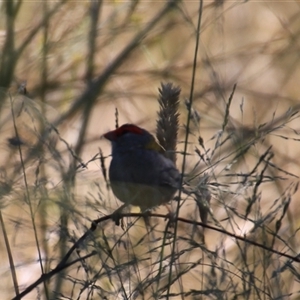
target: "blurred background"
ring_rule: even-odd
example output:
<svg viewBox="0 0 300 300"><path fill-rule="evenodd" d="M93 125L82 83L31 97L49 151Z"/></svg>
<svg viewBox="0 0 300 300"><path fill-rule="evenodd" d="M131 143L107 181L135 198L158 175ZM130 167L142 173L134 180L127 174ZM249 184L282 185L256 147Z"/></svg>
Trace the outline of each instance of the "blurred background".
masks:
<svg viewBox="0 0 300 300"><path fill-rule="evenodd" d="M177 1L34 1L0 1L0 150L0 222L1 234L0 288L3 299L10 299L57 265L71 247L89 228L93 220L111 213L122 204L113 196L103 175L100 158L102 151L107 169L110 161L110 144L100 137L118 124L133 123L155 133L158 108L158 89L162 83L170 82L181 88L177 167L184 171L186 184L199 194L184 195L180 215L189 220L200 221L196 195L210 195L208 224L250 239L267 247L294 256L299 253L299 194L298 189L299 151L300 5L298 1L202 1ZM142 221L128 218L125 230L115 226L112 221L102 222L90 238L73 254L71 261L79 260L27 294L25 299L299 299L299 263L235 239L225 234L178 222L177 236L163 219L153 218L156 227L150 236ZM186 164L182 167L189 104L192 100ZM194 60L198 32L200 36L196 64ZM163 206L155 212L168 213ZM201 20L200 33L196 27L200 16ZM78 259L92 253L88 259Z"/></svg>

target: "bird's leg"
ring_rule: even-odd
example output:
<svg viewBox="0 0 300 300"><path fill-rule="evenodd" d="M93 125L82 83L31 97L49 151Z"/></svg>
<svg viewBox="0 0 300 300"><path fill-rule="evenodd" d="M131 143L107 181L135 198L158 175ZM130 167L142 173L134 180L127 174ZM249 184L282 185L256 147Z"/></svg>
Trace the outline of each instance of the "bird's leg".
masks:
<svg viewBox="0 0 300 300"><path fill-rule="evenodd" d="M116 226L119 226L120 225L120 221L121 217L120 214L123 209L127 206L127 204L123 204L123 205L113 212L111 216L111 219L115 222ZM123 229L123 224L122 227Z"/></svg>
<svg viewBox="0 0 300 300"><path fill-rule="evenodd" d="M149 216L151 213L149 209L145 209L141 207L140 207L143 219L145 223L146 227L147 228L151 228L150 220Z"/></svg>
<svg viewBox="0 0 300 300"><path fill-rule="evenodd" d="M155 241L155 236L154 231L155 225L153 228L150 221L151 210L148 208L146 208L140 207L142 215L142 217L144 221L146 230L149 236L150 240L151 241Z"/></svg>
<svg viewBox="0 0 300 300"><path fill-rule="evenodd" d="M166 215L166 219L164 220L169 219L169 225L172 229L174 226L174 224L176 220L176 216L175 214L170 207L169 204L165 204L166 209L167 207L168 213Z"/></svg>

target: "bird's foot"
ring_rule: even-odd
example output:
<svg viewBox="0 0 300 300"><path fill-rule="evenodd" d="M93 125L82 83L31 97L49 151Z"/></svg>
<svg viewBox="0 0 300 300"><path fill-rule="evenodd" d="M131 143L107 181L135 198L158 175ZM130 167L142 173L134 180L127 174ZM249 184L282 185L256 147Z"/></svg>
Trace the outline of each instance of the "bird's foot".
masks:
<svg viewBox="0 0 300 300"><path fill-rule="evenodd" d="M122 217L121 212L126 205L125 203L124 205L123 205L116 210L111 214L111 219L115 222L116 226L119 226L120 224L120 220L121 222L121 228L124 229L124 225Z"/></svg>
<svg viewBox="0 0 300 300"><path fill-rule="evenodd" d="M114 222L116 226L119 226L120 224L120 219L122 222L122 215L121 217L120 212L115 211L111 216L111 218Z"/></svg>
<svg viewBox="0 0 300 300"><path fill-rule="evenodd" d="M151 214L151 211L149 210L144 210L146 211L142 211L142 216L144 221L147 228L150 228L151 226L150 222L150 218L149 218Z"/></svg>
<svg viewBox="0 0 300 300"><path fill-rule="evenodd" d="M166 216L165 220L169 220L169 224L170 228L174 228L175 227L174 225L176 221L176 214L173 212L169 210L169 211L166 215Z"/></svg>

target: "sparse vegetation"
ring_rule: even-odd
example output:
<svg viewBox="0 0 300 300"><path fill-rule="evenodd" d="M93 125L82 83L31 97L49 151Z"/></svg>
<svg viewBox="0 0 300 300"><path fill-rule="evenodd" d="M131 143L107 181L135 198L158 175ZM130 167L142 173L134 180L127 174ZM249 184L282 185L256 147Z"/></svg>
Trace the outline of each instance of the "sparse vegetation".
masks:
<svg viewBox="0 0 300 300"><path fill-rule="evenodd" d="M86 2L62 1L43 1L31 2L12 0L1 2L0 35L0 143L1 151L0 172L1 298L10 299L298 299L300 274L298 182L299 106L299 7L298 3L225 1L196 2L184 1L94 1ZM177 167L184 173L182 188L172 204L173 217L164 206L151 213L151 232L146 228L139 211L134 209L123 214L123 227L117 227L110 218L111 213L122 204L111 193L105 173L110 157L109 144L99 137L117 124L129 122L145 127L153 133L163 111L157 116L160 84L170 82L181 89L177 137L176 158Z"/></svg>

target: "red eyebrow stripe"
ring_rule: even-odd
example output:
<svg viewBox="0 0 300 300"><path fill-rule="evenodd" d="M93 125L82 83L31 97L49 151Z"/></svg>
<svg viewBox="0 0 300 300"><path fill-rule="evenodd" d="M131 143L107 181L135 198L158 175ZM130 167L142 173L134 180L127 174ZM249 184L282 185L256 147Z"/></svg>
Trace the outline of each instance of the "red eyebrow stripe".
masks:
<svg viewBox="0 0 300 300"><path fill-rule="evenodd" d="M134 125L130 124L125 124L123 125L117 129L115 130L115 134L118 136L120 136L127 132L131 132L137 134L142 134L143 132L144 131L140 128Z"/></svg>
<svg viewBox="0 0 300 300"><path fill-rule="evenodd" d="M107 139L111 141L113 141L117 139L119 137L123 135L127 132L129 132L140 135L144 134L144 130L141 128L132 124L125 124L115 130L110 131L104 134L103 136Z"/></svg>

